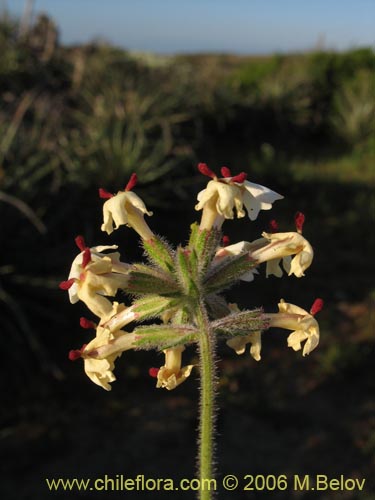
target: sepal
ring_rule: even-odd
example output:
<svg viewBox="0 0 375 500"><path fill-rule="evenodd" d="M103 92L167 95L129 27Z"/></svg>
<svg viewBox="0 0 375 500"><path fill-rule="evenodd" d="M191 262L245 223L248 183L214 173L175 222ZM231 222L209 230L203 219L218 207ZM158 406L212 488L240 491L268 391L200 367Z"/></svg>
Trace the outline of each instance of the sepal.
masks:
<svg viewBox="0 0 375 500"><path fill-rule="evenodd" d="M192 251L186 248L178 247L176 254L176 269L180 284L186 295L193 297L198 297L199 291L196 283L194 279L196 275L194 267L196 267L196 260L194 255L192 259Z"/></svg>
<svg viewBox="0 0 375 500"><path fill-rule="evenodd" d="M224 258L219 262L213 265L208 271L206 278L204 282L204 286L206 293L214 293L229 287L231 286L243 276L256 267L257 263L249 257L248 252L233 256L229 256Z"/></svg>
<svg viewBox="0 0 375 500"><path fill-rule="evenodd" d="M156 294L163 295L174 294L179 291L179 287L176 281L171 278L171 275L143 264L135 264L128 276L129 278L128 284L126 288L128 292L136 294Z"/></svg>
<svg viewBox="0 0 375 500"><path fill-rule="evenodd" d="M165 271L169 273L173 272L174 266L174 253L167 243L161 238L155 235L152 239L148 240L143 240L142 244L147 256L148 256L151 261Z"/></svg>
<svg viewBox="0 0 375 500"><path fill-rule="evenodd" d="M189 325L152 325L148 326L144 326L134 329L135 338L134 347L140 349L153 349L164 350L169 348L187 344L197 341L199 333L197 329Z"/></svg>
<svg viewBox="0 0 375 500"><path fill-rule="evenodd" d="M136 313L138 321L155 318L168 311L174 309L180 305L180 300L173 298L166 297L157 295L152 295L139 299L133 302L132 309Z"/></svg>
<svg viewBox="0 0 375 500"><path fill-rule="evenodd" d="M219 335L226 338L231 338L235 336L247 335L253 331L259 331L267 329L269 326L269 322L263 313L263 309L256 309L251 311L247 310L230 314L211 323L213 330Z"/></svg>
<svg viewBox="0 0 375 500"><path fill-rule="evenodd" d="M198 269L199 273L204 273L213 259L220 243L221 235L221 231L214 228L209 230L205 229L200 229L197 223L191 224L191 233L189 241L189 248L196 253L197 259L199 263Z"/></svg>

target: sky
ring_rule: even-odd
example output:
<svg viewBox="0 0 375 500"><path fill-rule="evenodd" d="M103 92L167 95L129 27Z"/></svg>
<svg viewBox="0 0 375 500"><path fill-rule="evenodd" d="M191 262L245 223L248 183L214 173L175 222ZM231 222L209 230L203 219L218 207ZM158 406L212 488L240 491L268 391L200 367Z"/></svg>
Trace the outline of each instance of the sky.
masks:
<svg viewBox="0 0 375 500"><path fill-rule="evenodd" d="M363 46L375 46L375 0L29 0L35 13L44 12L50 15L59 26L62 44L84 43L99 38L129 50L152 52L164 54L204 52L219 52L245 54L262 54L276 52L292 52L309 50L318 47L337 50ZM26 0L0 0L0 8L6 8L9 13L18 16L22 14Z"/></svg>

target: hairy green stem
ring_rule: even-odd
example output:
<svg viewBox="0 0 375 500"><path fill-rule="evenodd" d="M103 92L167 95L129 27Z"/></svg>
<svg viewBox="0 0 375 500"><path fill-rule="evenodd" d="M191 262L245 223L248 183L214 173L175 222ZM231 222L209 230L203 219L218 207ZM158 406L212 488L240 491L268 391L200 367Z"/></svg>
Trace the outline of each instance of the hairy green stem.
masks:
<svg viewBox="0 0 375 500"><path fill-rule="evenodd" d="M215 338L207 317L207 313L204 305L201 301L197 314L197 322L200 330L199 343L200 365L200 377L201 383L200 406L199 437L199 476L201 487L199 500L211 500L212 496L212 492L207 488L208 480L213 479L213 446L214 448L213 436L215 420L215 390L216 376L215 372L216 368L215 359Z"/></svg>

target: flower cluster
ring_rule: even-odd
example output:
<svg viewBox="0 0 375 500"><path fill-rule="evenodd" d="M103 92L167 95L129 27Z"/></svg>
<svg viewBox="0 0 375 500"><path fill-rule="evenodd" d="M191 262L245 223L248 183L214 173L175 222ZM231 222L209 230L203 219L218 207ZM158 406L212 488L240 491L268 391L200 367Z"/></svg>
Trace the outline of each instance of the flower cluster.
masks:
<svg viewBox="0 0 375 500"><path fill-rule="evenodd" d="M240 280L253 281L262 263L266 264L266 275L282 276L283 270L290 276L302 277L312 262L313 252L311 245L302 235L304 216L299 212L295 218L296 232L279 232L275 220L271 224L271 230L254 241L242 241L228 246L227 238L222 238L221 227L226 219L241 218L247 214L250 220L255 220L261 210L270 210L273 203L284 197L265 187L248 181L245 172L233 176L228 167L222 167L220 179L205 163L199 163L198 170L211 179L198 196L197 211L202 211L200 224L193 224L188 245L173 249L148 226L144 216L152 215L138 195L133 192L138 178L133 174L124 190L114 195L100 188L99 195L104 198L102 231L110 234L124 224L135 230L140 237L149 263L123 263L115 245L88 247L81 235L74 239L80 252L73 261L68 279L60 284L61 289L68 290L71 303L82 301L97 320L80 319L81 327L95 332L94 337L79 349L69 351L70 360L83 359L85 372L92 381L108 391L115 378L113 372L116 359L125 351L132 349L155 349L165 354L165 364L159 368L150 368L149 374L154 377L158 388L174 389L188 378L195 365L182 365L182 354L186 346L200 343L203 322L212 342L222 339L238 354L243 353L249 343L251 356L258 362L261 358L261 333L271 327L283 328L292 331L287 340L289 346L296 351L301 349L304 356L312 351L319 343L319 326L314 316L322 307L322 299L317 299L309 312L295 305L280 301L278 313L265 313L262 309L242 310L235 304L228 304L221 292ZM128 304L116 302L119 289L130 296ZM158 319L156 324L139 325L141 320Z"/></svg>

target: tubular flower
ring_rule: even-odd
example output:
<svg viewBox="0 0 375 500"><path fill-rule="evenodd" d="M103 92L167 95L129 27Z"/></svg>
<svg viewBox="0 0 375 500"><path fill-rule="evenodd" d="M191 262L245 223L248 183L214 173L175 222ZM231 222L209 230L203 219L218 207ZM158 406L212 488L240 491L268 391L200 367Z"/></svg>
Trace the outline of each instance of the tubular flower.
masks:
<svg viewBox="0 0 375 500"><path fill-rule="evenodd" d="M258 332L253 332L245 336L238 336L230 339L226 342L228 346L235 350L236 354L240 355L245 352L246 344L251 343L250 352L251 356L257 361L261 361L260 351L261 353L261 331Z"/></svg>
<svg viewBox="0 0 375 500"><path fill-rule="evenodd" d="M178 346L164 350L165 358L165 365L158 370L157 377L157 388L165 388L169 390L175 389L179 385L187 379L191 372L194 365L188 365L184 367L181 367L181 363L182 353L186 347L183 346Z"/></svg>
<svg viewBox="0 0 375 500"><path fill-rule="evenodd" d="M112 303L103 296L115 296L118 290L127 286L128 278L125 273L127 268L125 264L120 263L117 253L106 255L96 252L98 248L102 250L107 247L96 247L95 253L91 253L91 249L84 246L83 238L79 237L76 240L77 244L82 244L83 251L74 259L69 276L68 280L60 284L61 289L68 289L71 303L75 303L79 300L83 301L90 310L97 316L101 318L109 315L112 311ZM113 272L114 269L121 270L121 274Z"/></svg>
<svg viewBox="0 0 375 500"><path fill-rule="evenodd" d="M139 318L139 314L134 311L134 306L126 307L121 303L117 308L113 307L111 314L101 320L101 325L111 332L118 330L124 326ZM116 302L113 304L117 304Z"/></svg>
<svg viewBox="0 0 375 500"><path fill-rule="evenodd" d="M124 191L120 191L115 195L108 193L101 189L99 193L102 198L108 198L103 207L103 223L100 229L110 234L121 225L127 225L135 230L144 240L150 240L155 236L144 219L144 214L151 216L152 212L148 211L144 203L140 197L131 191L135 184L137 179L134 173ZM112 227L114 222L115 228Z"/></svg>
<svg viewBox="0 0 375 500"><path fill-rule="evenodd" d="M232 176L230 171L226 166L221 169L224 178L218 178L206 165L201 163L197 168L204 174L214 179L209 181L206 188L197 195L198 203L195 207L196 210L203 210L202 218L200 226L201 229L210 229L214 227L220 228L225 219L234 219L234 208L238 218L245 217L244 205L251 220L256 220L260 210L268 210L272 208L272 203L277 200L284 198L281 195L263 186L247 181L246 178L247 174L243 172L236 176Z"/></svg>
<svg viewBox="0 0 375 500"><path fill-rule="evenodd" d="M294 331L288 336L287 342L289 347L296 351L300 350L302 346L302 342L306 341L304 345L302 354L305 356L315 349L319 342L319 326L313 315L321 309L322 305L321 299L316 300L310 312L310 313L295 305L287 303L282 298L278 305L279 309L279 313L267 315L270 321L270 327L278 327ZM320 303L319 308L314 309L314 305Z"/></svg>
<svg viewBox="0 0 375 500"><path fill-rule="evenodd" d="M300 234L296 232L274 233L269 233L263 232L262 235L269 243L260 248L250 252L250 257L257 261L258 263L267 262L267 275L274 274L281 277L282 272L279 266L280 259L283 259L283 268L287 271L289 276L293 274L297 277L304 277L304 272L312 263L314 253L310 243ZM289 260L292 255L296 256Z"/></svg>
<svg viewBox="0 0 375 500"><path fill-rule="evenodd" d="M72 360L82 357L84 361L84 370L88 377L96 384L108 391L112 390L110 384L117 379L113 373L115 360L125 351L134 348L133 344L136 336L132 333L127 333L121 330L111 333L105 328L98 326L96 336L91 342L79 350L69 352L69 358Z"/></svg>

